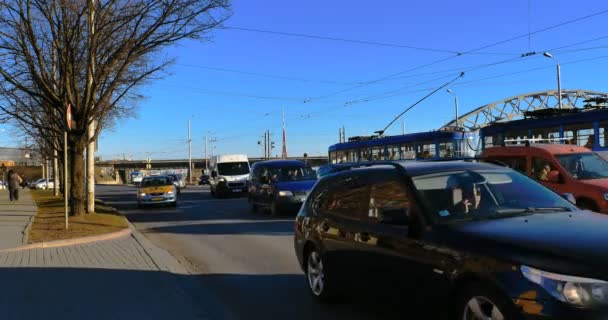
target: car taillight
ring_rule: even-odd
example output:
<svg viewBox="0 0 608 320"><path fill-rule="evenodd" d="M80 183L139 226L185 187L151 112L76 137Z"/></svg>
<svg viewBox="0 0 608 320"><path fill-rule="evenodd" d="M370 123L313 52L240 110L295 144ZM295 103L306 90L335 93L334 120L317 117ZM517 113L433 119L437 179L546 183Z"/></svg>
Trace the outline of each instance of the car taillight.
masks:
<svg viewBox="0 0 608 320"><path fill-rule="evenodd" d="M294 225L295 233L298 234L302 233L302 225L300 220L298 219L296 219Z"/></svg>

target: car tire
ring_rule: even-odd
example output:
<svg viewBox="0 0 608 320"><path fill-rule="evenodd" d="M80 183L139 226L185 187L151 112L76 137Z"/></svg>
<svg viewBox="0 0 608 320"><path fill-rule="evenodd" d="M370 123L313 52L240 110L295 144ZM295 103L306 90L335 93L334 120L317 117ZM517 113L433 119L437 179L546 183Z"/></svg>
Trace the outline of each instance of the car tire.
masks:
<svg viewBox="0 0 608 320"><path fill-rule="evenodd" d="M467 320L472 319L500 319L519 320L523 318L517 311L514 305L506 296L496 289L488 285L480 283L475 283L465 287L460 293L457 298L456 309L456 313L457 319Z"/></svg>
<svg viewBox="0 0 608 320"><path fill-rule="evenodd" d="M333 285L332 279L327 276L327 266L323 260L323 256L317 248L313 248L305 258L306 260L305 271L306 281L311 294L314 298L323 303L333 302L336 296L335 292L335 288Z"/></svg>

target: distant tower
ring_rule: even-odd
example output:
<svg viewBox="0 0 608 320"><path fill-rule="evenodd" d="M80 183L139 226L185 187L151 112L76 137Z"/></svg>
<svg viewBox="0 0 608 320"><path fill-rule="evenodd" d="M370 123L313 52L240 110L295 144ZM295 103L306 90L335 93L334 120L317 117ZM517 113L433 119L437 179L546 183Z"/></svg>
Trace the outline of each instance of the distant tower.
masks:
<svg viewBox="0 0 608 320"><path fill-rule="evenodd" d="M287 159L287 147L286 136L285 121L284 112L283 110L282 117L282 159Z"/></svg>

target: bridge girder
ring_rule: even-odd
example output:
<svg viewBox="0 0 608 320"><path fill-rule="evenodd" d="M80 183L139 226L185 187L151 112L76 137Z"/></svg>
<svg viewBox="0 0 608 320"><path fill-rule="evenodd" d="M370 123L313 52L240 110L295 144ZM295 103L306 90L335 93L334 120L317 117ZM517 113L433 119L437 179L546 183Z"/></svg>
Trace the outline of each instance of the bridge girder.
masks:
<svg viewBox="0 0 608 320"><path fill-rule="evenodd" d="M466 128L467 130L474 131L495 122L505 122L523 118L524 112L559 107L558 93L557 90L548 90L519 95L487 104L465 114L459 117L458 121L460 126ZM608 92L591 91L579 89L577 90L562 90L562 108L579 108L583 106L583 101L588 99L601 97L605 98L608 97ZM457 125L455 119L442 126L442 128L453 127Z"/></svg>

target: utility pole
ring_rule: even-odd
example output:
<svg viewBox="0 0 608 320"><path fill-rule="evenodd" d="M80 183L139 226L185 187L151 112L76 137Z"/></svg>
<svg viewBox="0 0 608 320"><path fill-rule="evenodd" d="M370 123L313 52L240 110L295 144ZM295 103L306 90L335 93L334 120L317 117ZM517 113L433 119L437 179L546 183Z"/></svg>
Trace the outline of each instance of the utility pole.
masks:
<svg viewBox="0 0 608 320"><path fill-rule="evenodd" d="M206 175L207 174L208 162L208 158L207 147L208 139L206 135L204 138L204 153L205 163L205 167L204 171Z"/></svg>
<svg viewBox="0 0 608 320"><path fill-rule="evenodd" d="M342 128L342 142L347 142L346 137L346 133L344 125Z"/></svg>
<svg viewBox="0 0 608 320"><path fill-rule="evenodd" d="M86 166L87 196L87 213L93 213L95 210L95 186L94 171L95 143L93 140L96 129L96 122L93 119L88 126L88 135L89 143L87 147L86 156L87 165ZM95 22L95 0L89 0L89 64L87 89L93 91L93 79L95 72L95 62L96 60L94 46ZM93 93L88 93L92 96L96 95ZM94 109L94 104L90 109Z"/></svg>
<svg viewBox="0 0 608 320"><path fill-rule="evenodd" d="M401 119L402 123L402 135L405 135L405 123L403 118Z"/></svg>
<svg viewBox="0 0 608 320"><path fill-rule="evenodd" d="M188 171L189 181L191 185L192 183L192 163L191 148L191 144L190 119L188 119L188 136L189 162L188 161L189 165Z"/></svg>

